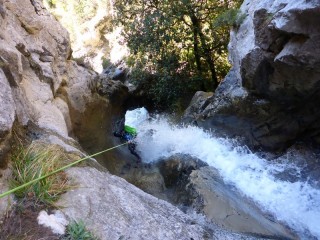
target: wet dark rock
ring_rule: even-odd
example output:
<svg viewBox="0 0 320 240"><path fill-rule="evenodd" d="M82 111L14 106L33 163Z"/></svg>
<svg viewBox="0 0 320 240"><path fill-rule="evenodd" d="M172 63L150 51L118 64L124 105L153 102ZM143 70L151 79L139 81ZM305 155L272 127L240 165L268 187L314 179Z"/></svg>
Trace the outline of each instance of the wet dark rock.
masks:
<svg viewBox="0 0 320 240"><path fill-rule="evenodd" d="M211 102L212 96L213 98L213 93L211 92L207 92L200 91L196 92L191 101L188 108L185 111L184 117L184 121L192 121L197 119L201 113Z"/></svg>
<svg viewBox="0 0 320 240"><path fill-rule="evenodd" d="M126 69L122 68L116 68L116 69L112 77L113 80L118 80L122 82L124 82L126 78Z"/></svg>
<svg viewBox="0 0 320 240"><path fill-rule="evenodd" d="M203 167L192 172L189 178L189 183L186 187L187 191L192 198L192 207L199 212L204 214L209 220L218 225L233 231L247 233L273 239L297 239L297 237L286 227L276 221L275 219L269 218L248 199L233 190L232 186L227 185L216 170L210 167Z"/></svg>
<svg viewBox="0 0 320 240"><path fill-rule="evenodd" d="M190 199L190 195L186 193L186 186L189 182L188 178L192 172L194 170L198 169L203 166L207 166L207 164L198 159L193 158L187 155L179 154L170 157L159 162L157 165L161 174L163 177L166 188L169 189L172 194L169 194L170 201L177 205L188 206L192 205L192 199Z"/></svg>
<svg viewBox="0 0 320 240"><path fill-rule="evenodd" d="M121 82L112 80L107 77L103 75L101 75L97 77L96 82L96 91L97 91L99 95L107 97L111 102L116 103L122 102L128 98L128 88Z"/></svg>
<svg viewBox="0 0 320 240"><path fill-rule="evenodd" d="M112 79L110 80L121 81L123 84L127 79L127 77L128 69L125 63L123 61L116 64L117 65L112 64L103 70L103 72L101 75L105 76L107 78Z"/></svg>
<svg viewBox="0 0 320 240"><path fill-rule="evenodd" d="M179 206L183 210L187 211L191 208L198 213L203 214L210 221L214 224L231 231L240 232L256 236L261 236L272 239L296 239L296 236L287 228L279 223L277 223L275 219L269 218L248 199L236 192L233 187L225 183L219 174L217 170L209 166L205 163L188 155L178 154L163 160L157 163L159 170L163 177L166 189L164 193L169 201Z"/></svg>
<svg viewBox="0 0 320 240"><path fill-rule="evenodd" d="M314 148L311 146L307 146L301 143L296 143L286 151L287 152L283 155L273 159L273 161L286 164L287 168L277 174L275 176L284 181L297 182L305 182L313 186L314 188L319 189L320 185L320 152L319 148Z"/></svg>
<svg viewBox="0 0 320 240"><path fill-rule="evenodd" d="M145 192L150 194L161 199L165 199L166 201L166 195L165 197L164 191L166 188L163 177L156 168L153 167L149 168L145 167L147 166L140 165L142 166L137 166L136 167L134 163L132 164L128 165L126 170L124 170L124 173L119 175L122 177L132 184L139 188Z"/></svg>

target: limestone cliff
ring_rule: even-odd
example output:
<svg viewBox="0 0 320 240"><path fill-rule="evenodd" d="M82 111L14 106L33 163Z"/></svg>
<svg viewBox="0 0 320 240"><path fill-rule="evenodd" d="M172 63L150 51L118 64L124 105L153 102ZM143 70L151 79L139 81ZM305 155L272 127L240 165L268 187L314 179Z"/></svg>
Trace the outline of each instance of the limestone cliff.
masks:
<svg viewBox="0 0 320 240"><path fill-rule="evenodd" d="M63 0L54 0L56 1L43 0L44 4L50 11L68 31L70 34L71 44L73 52L73 57L83 64L92 68L99 73L103 70L102 63L107 64L109 60L113 63L118 63L128 51L123 38L120 34L121 28L112 26L113 6L113 2L109 0L71 0L67 1Z"/></svg>
<svg viewBox="0 0 320 240"><path fill-rule="evenodd" d="M317 103L320 98L320 75L319 68L320 64L319 43L320 30L319 25L320 17L319 13L320 7L319 1L291 1L287 0L271 1L245 0L241 7L241 11L246 17L240 27L231 31L231 40L229 44L230 58L233 68L225 79L220 85L213 96L209 97L198 94L193 101L194 105L187 110L186 115L187 119L207 128L219 129L220 133L235 137L242 137L245 143L253 149L260 149L272 151L283 150L297 141L303 141L316 144L320 144L320 109Z"/></svg>
<svg viewBox="0 0 320 240"><path fill-rule="evenodd" d="M12 128L14 123L19 126L40 128L44 133L50 133L49 141L58 140L55 136L59 136L61 142L72 140L69 136L72 131L72 120L69 113L71 107L79 112L84 111L85 105L90 99L90 91L88 91L88 84L97 74L87 70L70 61L71 51L68 33L47 11L42 5L40 1L28 1L2 1L0 6L2 13L0 19L1 30L0 35L0 60L1 64L0 75L1 88L0 89L1 103L0 107L1 125L0 124L2 154L6 154L4 150L12 134ZM4 164L5 156L1 155L0 162Z"/></svg>

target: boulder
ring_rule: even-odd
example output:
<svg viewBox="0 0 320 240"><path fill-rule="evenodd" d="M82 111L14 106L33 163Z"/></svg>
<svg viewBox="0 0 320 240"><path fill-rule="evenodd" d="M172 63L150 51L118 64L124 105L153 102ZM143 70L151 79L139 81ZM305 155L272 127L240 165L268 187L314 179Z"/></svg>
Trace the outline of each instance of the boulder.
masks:
<svg viewBox="0 0 320 240"><path fill-rule="evenodd" d="M63 206L62 211L70 220L83 220L87 228L97 235L101 239L187 239L212 239L209 233L193 219L182 212L170 204L145 193L139 189L129 184L123 179L95 169L86 167L87 168L72 168L67 171L68 176L79 186L73 190L68 192L59 200L58 205Z"/></svg>
<svg viewBox="0 0 320 240"><path fill-rule="evenodd" d="M274 239L280 238L289 239L297 239L294 233L284 225L278 222L267 214L262 212L252 201L234 190L233 187L225 183L217 170L209 166L200 160L187 155L178 154L162 161L157 164L164 179L166 190L168 200L186 211L191 209L196 212L205 216L213 224L233 232L244 233L253 236L262 236Z"/></svg>
<svg viewBox="0 0 320 240"><path fill-rule="evenodd" d="M232 230L232 231L246 233L251 235L264 236L273 239L298 239L298 237L288 228L275 220L271 218L267 218L265 214L247 199L235 191L232 190L233 187L226 185L215 169L208 167L203 167L194 171L190 175L188 185L185 187L192 201L192 207L199 212L204 214L209 220L221 227Z"/></svg>
<svg viewBox="0 0 320 240"><path fill-rule="evenodd" d="M117 80L117 81L109 79L109 78L103 75L100 75L96 80L96 90L99 94L99 95L107 97L111 102L115 103L124 102L128 97L128 88L122 82Z"/></svg>
<svg viewBox="0 0 320 240"><path fill-rule="evenodd" d="M157 163L159 171L163 177L166 190L165 193L167 193L167 199L175 205L187 207L191 206L193 201L189 194L186 190L186 187L189 183L189 177L191 173L195 170L199 169L200 167L207 166L207 164L198 159L182 154L178 154L162 160Z"/></svg>

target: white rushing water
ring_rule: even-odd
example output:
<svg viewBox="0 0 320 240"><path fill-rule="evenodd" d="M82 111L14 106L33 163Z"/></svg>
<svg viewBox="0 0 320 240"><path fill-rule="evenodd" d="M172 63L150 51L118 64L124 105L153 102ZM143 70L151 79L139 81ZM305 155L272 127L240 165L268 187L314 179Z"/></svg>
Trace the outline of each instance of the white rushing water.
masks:
<svg viewBox="0 0 320 240"><path fill-rule="evenodd" d="M270 162L257 156L249 151L246 147L236 146L232 141L220 138L216 138L211 134L193 126L179 127L171 125L165 118L148 119L148 112L144 109L138 109L126 114L126 123L130 123L138 129L137 146L144 162L150 162L179 153L187 154L200 159L218 170L226 183L231 184L246 196L251 198L265 211L272 214L277 220L285 222L292 228L296 230L302 238L307 238L307 231L320 240L320 190L313 187L307 182L298 181L292 182L278 179L274 176L280 173L290 167L294 170L294 167L283 163ZM295 168L296 172L299 173L299 169Z"/></svg>

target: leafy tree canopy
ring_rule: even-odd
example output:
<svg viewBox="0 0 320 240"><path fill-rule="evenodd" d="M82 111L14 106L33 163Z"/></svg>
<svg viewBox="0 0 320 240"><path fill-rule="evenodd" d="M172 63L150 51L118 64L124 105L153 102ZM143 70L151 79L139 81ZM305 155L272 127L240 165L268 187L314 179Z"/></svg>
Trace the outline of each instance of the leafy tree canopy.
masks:
<svg viewBox="0 0 320 240"><path fill-rule="evenodd" d="M149 93L156 103L163 107L167 107L175 103L184 96L197 90L213 90L217 87L218 83L225 75L229 69L227 58L227 46L229 38L229 28L239 25L242 17L237 10L243 0L127 0L115 0L116 22L123 26L123 33L131 52L127 63L133 68L132 79L149 85Z"/></svg>

